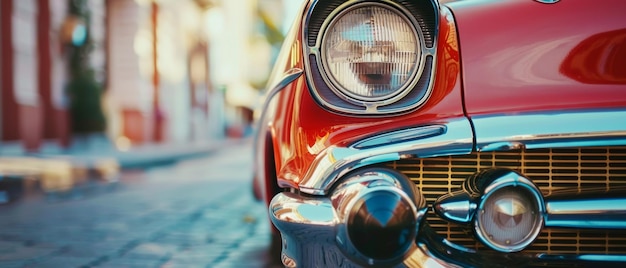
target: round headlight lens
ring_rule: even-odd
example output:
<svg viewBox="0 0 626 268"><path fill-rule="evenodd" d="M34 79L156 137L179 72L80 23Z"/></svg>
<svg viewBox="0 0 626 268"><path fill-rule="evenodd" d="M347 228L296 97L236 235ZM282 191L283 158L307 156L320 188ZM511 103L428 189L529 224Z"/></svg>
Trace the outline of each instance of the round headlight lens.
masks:
<svg viewBox="0 0 626 268"><path fill-rule="evenodd" d="M323 64L327 76L334 87L347 97L362 101L379 101L396 96L407 90L408 85L413 81L418 71L421 54L421 46L417 32L407 17L399 11L387 5L367 3L349 8L342 12L330 23L322 39L321 50Z"/></svg>
<svg viewBox="0 0 626 268"><path fill-rule="evenodd" d="M522 250L527 246L534 241L542 227L543 223L539 205L530 191L523 187L508 186L497 190L485 199L480 206L475 224L476 231L480 239L487 245L496 250L504 252L513 252Z"/></svg>

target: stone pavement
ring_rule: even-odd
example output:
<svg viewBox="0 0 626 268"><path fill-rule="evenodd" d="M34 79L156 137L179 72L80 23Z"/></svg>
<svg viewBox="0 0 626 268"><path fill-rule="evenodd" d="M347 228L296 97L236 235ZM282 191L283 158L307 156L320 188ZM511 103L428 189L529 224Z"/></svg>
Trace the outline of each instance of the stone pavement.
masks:
<svg viewBox="0 0 626 268"><path fill-rule="evenodd" d="M85 218L73 223L66 223L52 215L47 215L47 222L58 226L42 226L45 222L27 223L21 226L7 222L5 211L0 209L2 228L0 232L0 267L167 267L269 267L269 228L260 204L250 206L250 199L241 195L237 200L226 200L192 210L174 214L170 211L167 215L149 214L126 224L115 222L108 222L105 216L99 216L99 223L91 222ZM127 212L110 213L109 217ZM158 223L154 223L154 218L161 218Z"/></svg>
<svg viewBox="0 0 626 268"><path fill-rule="evenodd" d="M8 205L0 206L0 267L154 267L279 267L269 254L270 238L270 229L264 205L253 200L250 187L250 170L251 164L249 143L238 143L225 150L218 150L209 157L186 160L176 165L154 168L144 171L123 172L118 183L97 186L80 195L68 195L55 200L33 197Z"/></svg>

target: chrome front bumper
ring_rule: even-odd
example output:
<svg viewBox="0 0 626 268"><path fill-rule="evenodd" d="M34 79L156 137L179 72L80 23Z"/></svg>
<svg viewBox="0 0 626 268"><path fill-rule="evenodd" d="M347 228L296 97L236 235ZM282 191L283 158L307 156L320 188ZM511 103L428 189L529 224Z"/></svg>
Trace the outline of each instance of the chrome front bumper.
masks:
<svg viewBox="0 0 626 268"><path fill-rule="evenodd" d="M337 233L340 223L330 199L326 197L313 197L286 192L275 195L269 207L271 220L281 233L283 246L281 259L286 267L359 267L364 266L351 260L342 249L338 246ZM514 253L502 253L493 251L479 252L450 243L434 232L426 222L419 226L417 238L410 251L401 262L393 267L484 267L485 265L499 267L532 267L539 266L598 267L602 265L615 266L626 266L626 256L620 255L561 255Z"/></svg>
<svg viewBox="0 0 626 268"><path fill-rule="evenodd" d="M286 267L360 267L360 265L347 258L338 245L336 230L340 223L329 198L320 197L306 197L287 192L276 195L270 204L270 216L273 223L281 232L283 246L281 259ZM434 255L424 243L416 243L401 264L394 267L455 267L455 265Z"/></svg>

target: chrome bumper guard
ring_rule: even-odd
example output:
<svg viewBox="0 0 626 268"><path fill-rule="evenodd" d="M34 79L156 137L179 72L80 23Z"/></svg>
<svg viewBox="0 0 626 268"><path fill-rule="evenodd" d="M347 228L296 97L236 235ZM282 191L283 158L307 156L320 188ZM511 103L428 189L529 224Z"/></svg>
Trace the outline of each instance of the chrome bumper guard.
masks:
<svg viewBox="0 0 626 268"><path fill-rule="evenodd" d="M411 181L399 172L385 168L369 168L350 173L336 186L328 197L305 197L291 193L281 193L274 198L270 206L270 215L275 226L282 232L283 246L283 264L290 267L298 263L319 264L337 263L333 259L345 261L355 265L378 266L393 266L403 261L415 251L415 238L426 213L427 208L425 200ZM310 254L318 250L319 254Z"/></svg>
<svg viewBox="0 0 626 268"><path fill-rule="evenodd" d="M348 258L338 245L336 229L340 227L340 222L329 198L325 197L307 197L292 193L285 192L274 196L270 206L270 216L273 223L281 232L283 246L281 259L286 267L358 267L362 265ZM431 252L424 243L414 243L409 251L400 264L393 265L396 267L458 267L453 264L445 261Z"/></svg>

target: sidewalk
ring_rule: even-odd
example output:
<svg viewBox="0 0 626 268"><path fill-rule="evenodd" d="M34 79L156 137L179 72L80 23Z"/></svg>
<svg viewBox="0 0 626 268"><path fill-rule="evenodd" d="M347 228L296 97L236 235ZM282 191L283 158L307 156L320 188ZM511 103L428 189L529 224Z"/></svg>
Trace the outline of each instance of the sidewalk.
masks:
<svg viewBox="0 0 626 268"><path fill-rule="evenodd" d="M147 144L131 147L126 150L117 149L110 141L103 137L91 137L75 141L70 148L63 149L53 143L45 143L38 153L29 153L22 150L20 144L0 143L0 204L6 203L19 199L21 195L42 191L47 194L60 194L70 192L76 188L94 184L111 183L118 182L120 170L139 169L173 163L183 159L208 155L216 150L238 142L245 142L245 139L221 139L199 142Z"/></svg>
<svg viewBox="0 0 626 268"><path fill-rule="evenodd" d="M250 170L253 164L252 150L249 139L223 149L217 148L207 156L175 165L158 167L158 172L146 172L138 176L133 172L111 187L98 187L80 196L69 196L63 199L27 199L8 205L0 206L0 268L88 267L93 268L142 268L215 267L273 268L283 267L278 259L280 255L270 250L272 240L270 224L265 205L254 198L251 192Z"/></svg>

